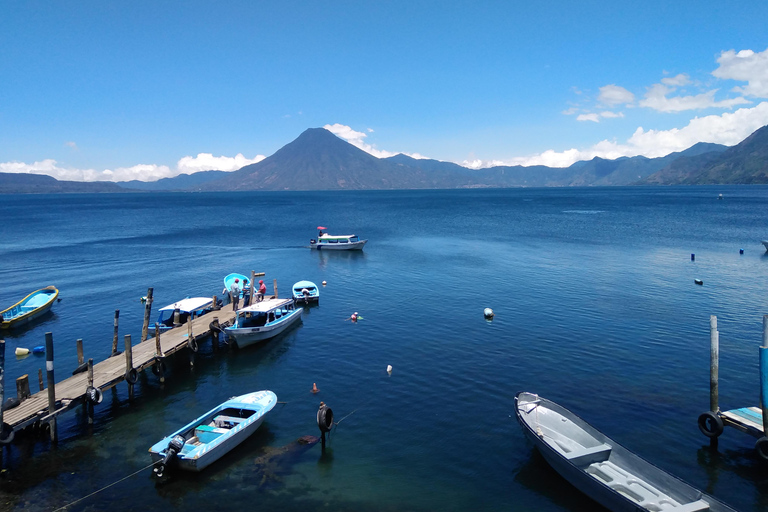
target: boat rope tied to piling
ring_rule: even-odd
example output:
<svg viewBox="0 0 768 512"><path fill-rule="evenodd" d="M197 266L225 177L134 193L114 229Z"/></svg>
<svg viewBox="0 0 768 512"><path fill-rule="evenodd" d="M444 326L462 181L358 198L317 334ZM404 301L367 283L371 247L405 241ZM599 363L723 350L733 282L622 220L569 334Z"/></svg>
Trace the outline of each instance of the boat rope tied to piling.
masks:
<svg viewBox="0 0 768 512"><path fill-rule="evenodd" d="M72 506L105 490L127 479L132 477L149 468L155 465L162 461L156 461L122 478L99 489L83 497L69 503L61 507L54 510L53 512L57 512L62 511Z"/></svg>

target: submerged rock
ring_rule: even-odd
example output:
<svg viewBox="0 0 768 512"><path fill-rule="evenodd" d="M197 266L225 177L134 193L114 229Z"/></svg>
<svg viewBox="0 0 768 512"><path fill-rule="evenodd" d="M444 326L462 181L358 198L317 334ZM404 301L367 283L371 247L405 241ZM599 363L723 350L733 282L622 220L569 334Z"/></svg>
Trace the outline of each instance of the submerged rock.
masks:
<svg viewBox="0 0 768 512"><path fill-rule="evenodd" d="M280 448L276 448L266 447L262 456L256 458L254 462L256 466L257 475L260 477L258 485L259 488L272 484L275 485L281 483L281 477L289 473L295 463L299 461L300 457L313 446L319 442L321 438L310 435L306 435Z"/></svg>

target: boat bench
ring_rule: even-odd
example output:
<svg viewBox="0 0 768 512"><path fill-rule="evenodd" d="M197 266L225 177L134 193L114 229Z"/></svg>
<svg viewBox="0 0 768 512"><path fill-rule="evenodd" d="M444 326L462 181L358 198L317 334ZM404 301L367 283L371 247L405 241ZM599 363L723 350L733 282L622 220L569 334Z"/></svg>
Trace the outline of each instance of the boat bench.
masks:
<svg viewBox="0 0 768 512"><path fill-rule="evenodd" d="M701 499L693 502L683 504L679 503L667 495L623 469L608 461L592 463L585 471L596 479L601 481L615 491L628 498L647 510L658 511L673 510L677 512L702 512L710 509L709 503Z"/></svg>
<svg viewBox="0 0 768 512"><path fill-rule="evenodd" d="M244 418L227 416L223 415L219 415L214 418L214 424L216 428L233 428L246 419Z"/></svg>
<svg viewBox="0 0 768 512"><path fill-rule="evenodd" d="M212 427L208 425L200 425L194 430L195 435L201 443L208 443L212 441L227 431L226 429L216 427Z"/></svg>
<svg viewBox="0 0 768 512"><path fill-rule="evenodd" d="M564 453L565 457L571 461L576 466L593 464L592 463L605 461L609 458L612 447L606 444L601 444L593 447L583 448Z"/></svg>

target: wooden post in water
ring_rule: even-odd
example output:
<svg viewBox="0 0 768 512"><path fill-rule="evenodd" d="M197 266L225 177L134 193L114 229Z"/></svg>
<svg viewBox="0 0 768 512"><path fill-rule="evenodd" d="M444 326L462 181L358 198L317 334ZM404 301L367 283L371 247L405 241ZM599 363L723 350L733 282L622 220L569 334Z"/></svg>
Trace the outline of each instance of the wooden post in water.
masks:
<svg viewBox="0 0 768 512"><path fill-rule="evenodd" d="M77 339L76 342L77 347L78 366L83 364L84 360L83 349L83 340L81 339Z"/></svg>
<svg viewBox="0 0 768 512"><path fill-rule="evenodd" d="M42 369L39 369L38 371L39 383L39 389L41 392L45 389L44 387L44 383L42 373Z"/></svg>
<svg viewBox="0 0 768 512"><path fill-rule="evenodd" d="M92 425L94 421L94 404L90 400L86 400L86 405L88 421L88 425ZM87 373L88 377L88 387L93 387L93 359L89 357L88 364L88 368Z"/></svg>
<svg viewBox="0 0 768 512"><path fill-rule="evenodd" d="M220 309L217 302L217 297L218 296L214 295L212 297L212 311L217 311Z"/></svg>
<svg viewBox="0 0 768 512"><path fill-rule="evenodd" d="M763 334L762 345L759 350L760 354L759 364L760 378L761 402L763 429L764 436L768 436L768 315L763 315Z"/></svg>
<svg viewBox="0 0 768 512"><path fill-rule="evenodd" d="M29 385L29 381L28 374L26 374L16 379L17 397L21 403L22 402L31 396Z"/></svg>
<svg viewBox="0 0 768 512"><path fill-rule="evenodd" d="M710 404L710 410L716 414L719 410L719 393L718 384L719 362L719 333L717 330L717 317L713 315L710 318Z"/></svg>
<svg viewBox="0 0 768 512"><path fill-rule="evenodd" d="M273 279L274 295L275 298L278 298L278 293L277 280L275 279Z"/></svg>
<svg viewBox="0 0 768 512"><path fill-rule="evenodd" d="M193 367L194 365L194 361L195 349L192 348L197 346L194 337L192 327L192 320L191 315L187 322L188 328L188 338L187 336L188 341L189 355L190 366Z"/></svg>
<svg viewBox="0 0 768 512"><path fill-rule="evenodd" d="M57 425L55 413L55 391L53 337L51 332L46 332L45 337L46 365L47 375L48 397L48 414L51 416L49 421L51 442L57 442Z"/></svg>
<svg viewBox="0 0 768 512"><path fill-rule="evenodd" d="M165 382L163 363L161 359L164 357L161 344L161 333L159 323L155 323L156 345L156 353L157 363L156 361L157 374L161 383Z"/></svg>
<svg viewBox="0 0 768 512"><path fill-rule="evenodd" d="M118 338L118 328L119 310L115 310L113 340L111 357L117 354Z"/></svg>
<svg viewBox="0 0 768 512"><path fill-rule="evenodd" d="M150 319L152 302L153 302L153 289L151 286L148 290L145 303L144 319L143 324L141 338L141 342L146 341L148 335L148 328Z"/></svg>
<svg viewBox="0 0 768 512"><path fill-rule="evenodd" d="M126 366L125 378L128 383L129 396L129 400L132 400L134 395L135 373L136 373L132 365L132 356L131 335L127 333L124 337L124 339Z"/></svg>
<svg viewBox="0 0 768 512"><path fill-rule="evenodd" d="M211 334L213 351L218 353L219 343L219 334L220 326L218 317L213 317L211 324L211 331L210 329Z"/></svg>

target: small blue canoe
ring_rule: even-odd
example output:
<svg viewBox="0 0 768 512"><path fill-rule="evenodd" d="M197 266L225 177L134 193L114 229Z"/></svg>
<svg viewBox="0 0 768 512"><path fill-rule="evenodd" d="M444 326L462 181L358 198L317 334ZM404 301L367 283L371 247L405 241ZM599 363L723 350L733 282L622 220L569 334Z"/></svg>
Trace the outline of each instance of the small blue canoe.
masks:
<svg viewBox="0 0 768 512"><path fill-rule="evenodd" d="M316 284L310 281L303 280L293 284L292 291L293 297L296 301L313 302L319 302L319 290Z"/></svg>
<svg viewBox="0 0 768 512"><path fill-rule="evenodd" d="M0 328L6 329L22 325L40 316L49 310L58 296L59 292L53 285L48 287L38 290L28 295L20 301L12 306L0 312L0 318L2 321Z"/></svg>
<svg viewBox="0 0 768 512"><path fill-rule="evenodd" d="M265 415L277 404L277 396L273 391L263 390L231 398L196 419L152 446L149 451L153 460L158 462L154 470L157 476L161 478L168 464L174 465L183 470L199 472L226 454L256 431L263 421Z"/></svg>
<svg viewBox="0 0 768 512"><path fill-rule="evenodd" d="M228 297L233 283L236 278L240 281L238 283L240 290L240 298L242 299L244 296L244 283L250 290L250 279L242 274L232 273L227 275L224 279L224 291Z"/></svg>

